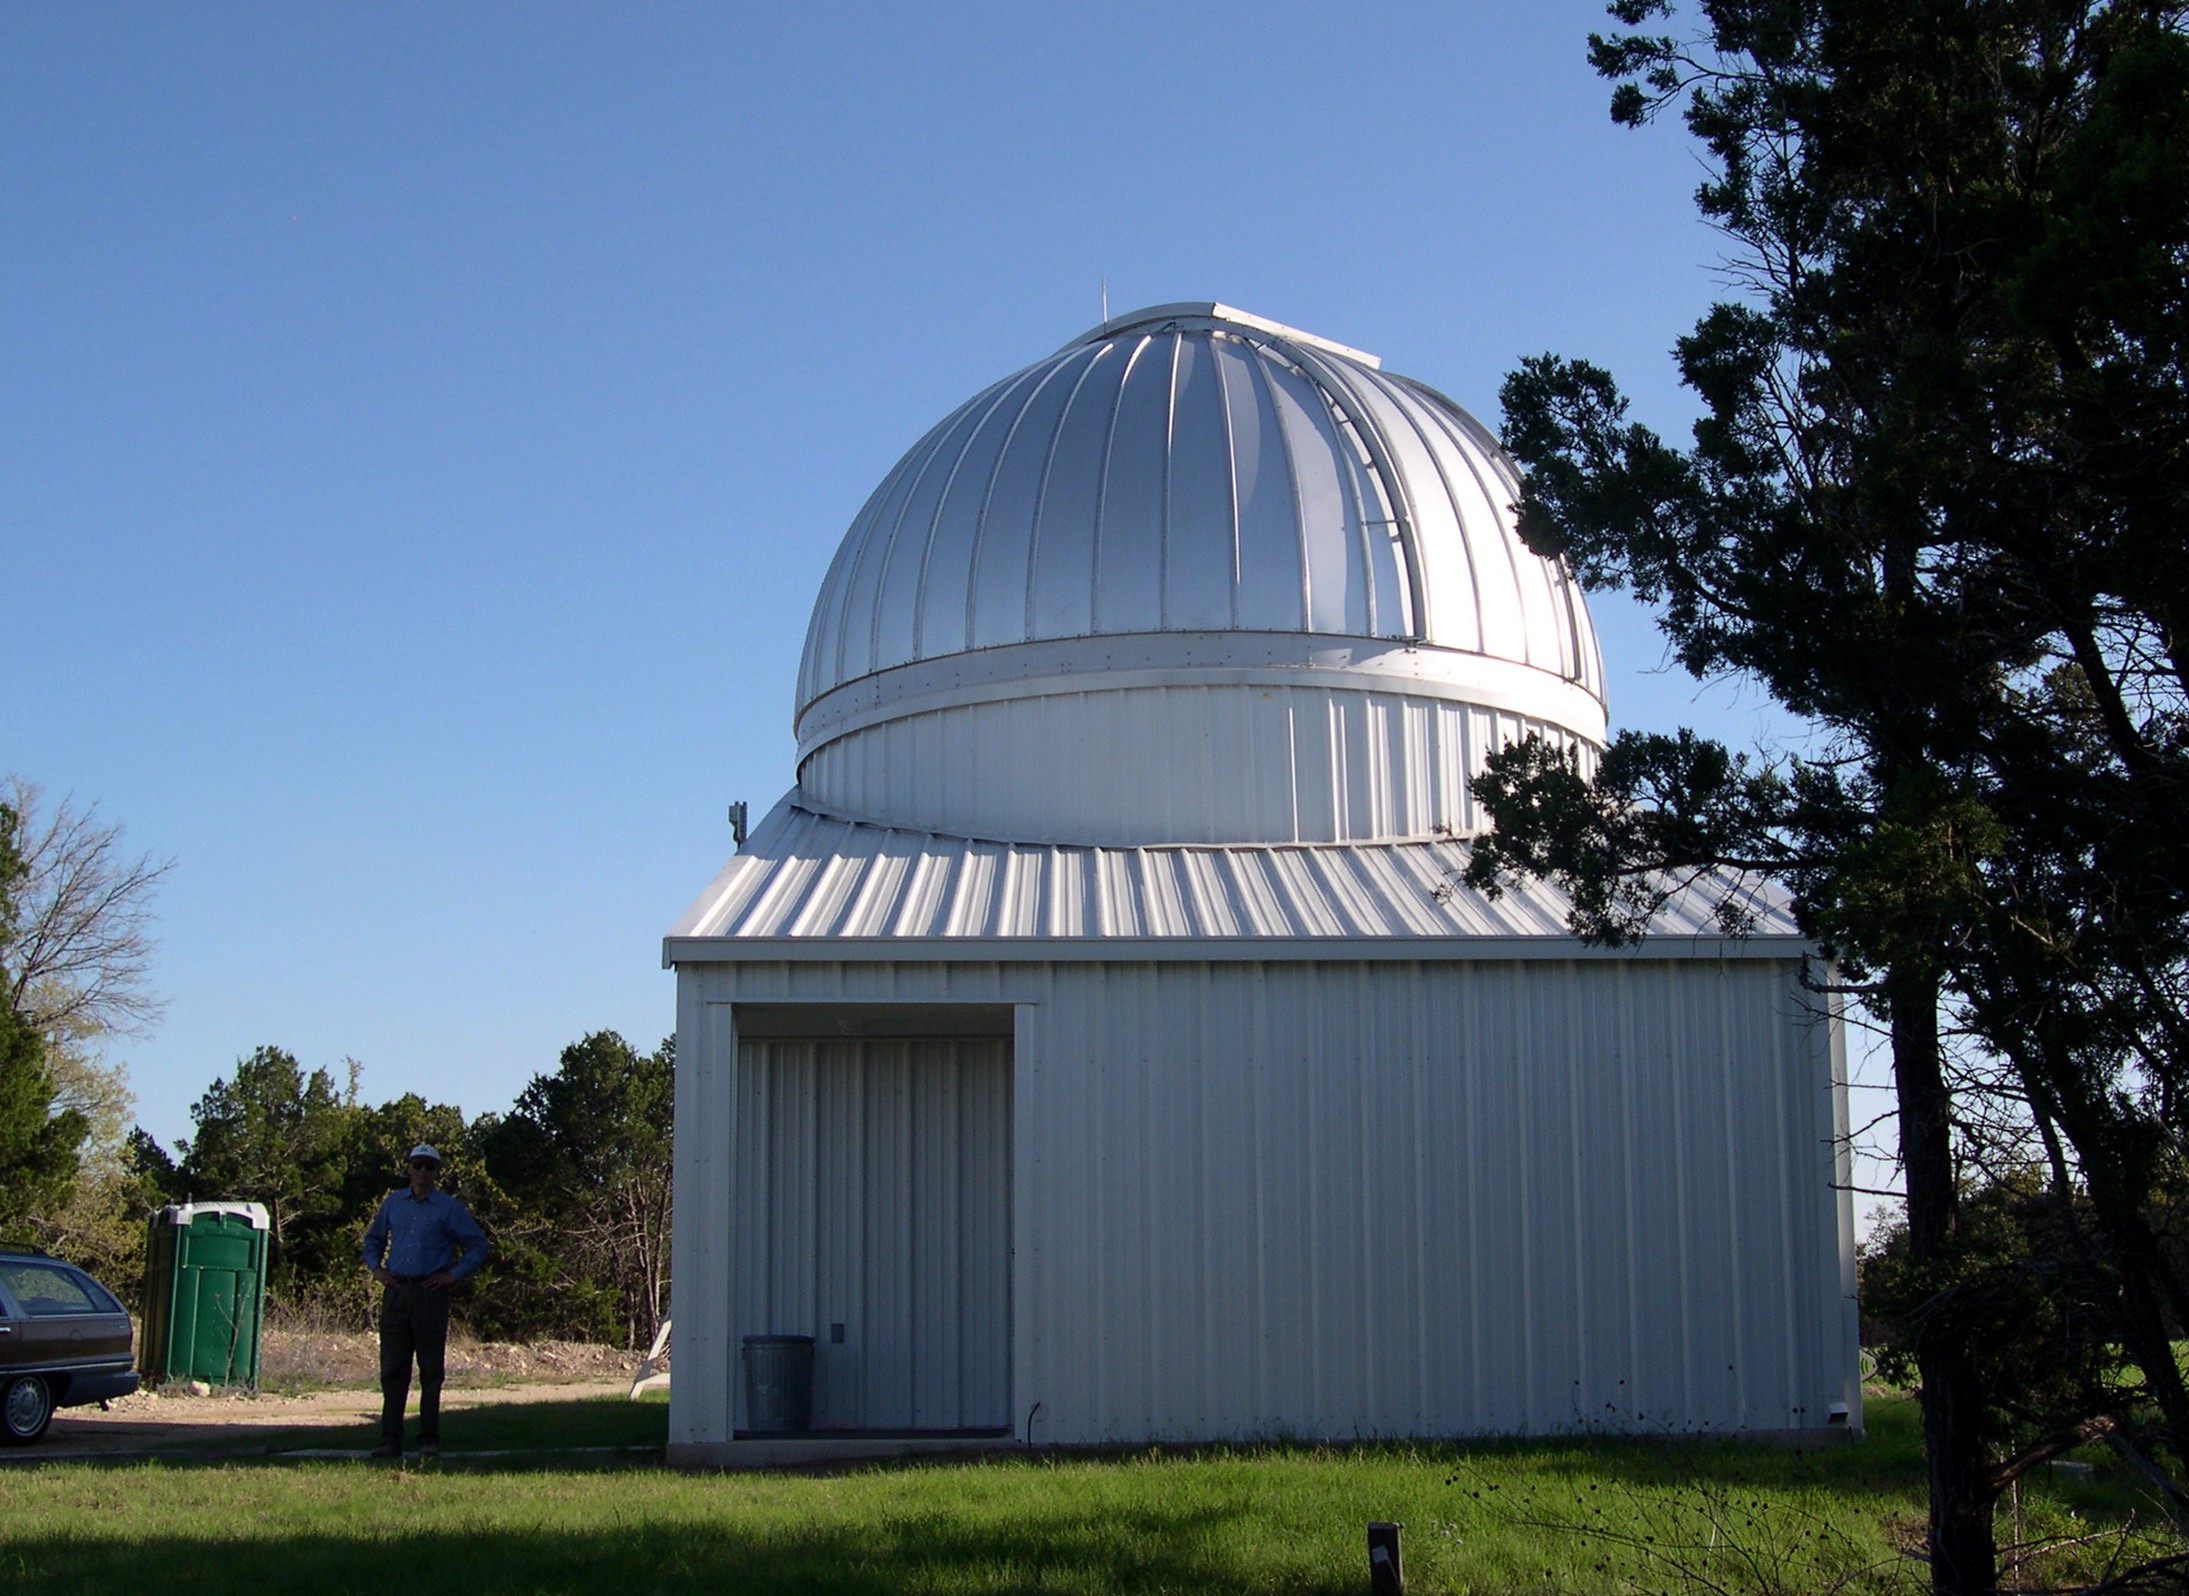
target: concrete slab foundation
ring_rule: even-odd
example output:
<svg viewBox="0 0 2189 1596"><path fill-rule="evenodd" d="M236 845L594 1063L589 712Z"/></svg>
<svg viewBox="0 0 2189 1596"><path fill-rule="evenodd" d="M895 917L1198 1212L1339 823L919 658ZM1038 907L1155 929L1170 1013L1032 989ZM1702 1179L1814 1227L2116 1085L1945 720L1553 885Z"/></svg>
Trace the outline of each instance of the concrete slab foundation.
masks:
<svg viewBox="0 0 2189 1596"><path fill-rule="evenodd" d="M800 1435L733 1440L728 1442L669 1444L665 1461L676 1469L718 1471L801 1467L885 1460L916 1455L971 1454L1004 1451L1021 1444L1011 1437L837 1437Z"/></svg>

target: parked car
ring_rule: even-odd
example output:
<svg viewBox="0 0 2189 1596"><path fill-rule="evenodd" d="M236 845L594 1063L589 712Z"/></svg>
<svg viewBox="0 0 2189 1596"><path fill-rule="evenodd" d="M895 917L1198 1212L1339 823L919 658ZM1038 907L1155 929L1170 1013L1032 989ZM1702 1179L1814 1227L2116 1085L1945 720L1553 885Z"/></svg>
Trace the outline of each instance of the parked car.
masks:
<svg viewBox="0 0 2189 1596"><path fill-rule="evenodd" d="M42 1253L0 1249L0 1441L14 1445L32 1444L45 1432L55 1408L93 1403L134 1392L139 1382L133 1366L131 1323L120 1302L85 1271Z"/></svg>

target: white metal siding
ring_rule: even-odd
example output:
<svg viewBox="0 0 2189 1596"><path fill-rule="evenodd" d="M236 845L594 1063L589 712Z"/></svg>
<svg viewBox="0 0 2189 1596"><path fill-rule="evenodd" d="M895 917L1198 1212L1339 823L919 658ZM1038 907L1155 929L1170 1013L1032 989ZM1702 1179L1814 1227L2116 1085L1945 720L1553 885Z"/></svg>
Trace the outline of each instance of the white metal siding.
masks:
<svg viewBox="0 0 2189 1596"><path fill-rule="evenodd" d="M740 1217L733 1202L733 1148L736 1139L734 1069L736 1043L729 1004L707 1001L707 982L679 979L677 1037L684 1062L675 1073L671 1271L676 1358L669 1432L672 1444L728 1440L734 1428L729 1281Z"/></svg>
<svg viewBox="0 0 2189 1596"><path fill-rule="evenodd" d="M1007 1040L926 1039L743 1040L738 1053L737 1211L745 1218L738 1238L735 1343L752 1334L811 1334L816 1340L814 1428L940 1431L1008 1426L1010 1060ZM844 1342L831 1340L834 1324L844 1325Z"/></svg>
<svg viewBox="0 0 2189 1596"><path fill-rule="evenodd" d="M1325 842L1475 834L1486 828L1469 786L1495 748L1531 734L1574 748L1592 769L1597 750L1554 723L1418 695L1226 684L1091 690L961 705L883 721L828 741L801 763L800 785L818 808L908 827L1034 842L1254 843Z"/></svg>
<svg viewBox="0 0 2189 1596"><path fill-rule="evenodd" d="M1823 1425L1832 1402L1860 1410L1851 1296L1852 1204L1834 1185L1842 1095L1833 1078L1834 1033L1797 984L1790 959L1042 964L784 962L685 966L686 1014L739 1002L1015 1002L1012 1413L1042 1404L1033 1439L1056 1442L1552 1432L1589 1428L1771 1430ZM679 1277L678 1436L703 1438L685 1410L687 1364L728 1355L685 1337L695 1295L720 1301L700 1322L727 1325L730 1277ZM679 1059L710 1103L734 1075L719 1025L702 1025ZM678 1235L725 1219L689 1204L680 1165Z"/></svg>

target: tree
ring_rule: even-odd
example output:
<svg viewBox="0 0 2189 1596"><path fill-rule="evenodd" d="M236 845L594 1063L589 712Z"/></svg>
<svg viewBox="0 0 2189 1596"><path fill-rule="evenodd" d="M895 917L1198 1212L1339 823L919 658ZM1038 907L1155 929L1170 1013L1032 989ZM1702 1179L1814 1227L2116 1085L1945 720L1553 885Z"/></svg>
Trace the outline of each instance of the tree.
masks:
<svg viewBox="0 0 2189 1596"><path fill-rule="evenodd" d="M458 1106L430 1103L413 1092L375 1107L356 1106L347 1113L334 1160L333 1198L292 1246L294 1292L339 1321L371 1323L374 1295L360 1265L360 1239L380 1202L397 1187L409 1149L423 1141L443 1154L442 1189L463 1197L476 1212L473 1188L479 1181L471 1133ZM363 1068L349 1061L352 1100Z"/></svg>
<svg viewBox="0 0 2189 1596"><path fill-rule="evenodd" d="M356 1217L359 1236L381 1199L397 1187L409 1149L424 1142L443 1154L444 1188L455 1192L463 1178L472 1137L460 1107L429 1103L418 1093L407 1093L374 1108L358 1108L348 1119L340 1161L342 1167L341 1204L344 1211ZM357 1247L352 1244L347 1262L355 1262Z"/></svg>
<svg viewBox="0 0 2189 1596"><path fill-rule="evenodd" d="M45 1043L35 1026L11 1008L0 1008L0 1240L27 1241L31 1221L40 1213L66 1200L75 1183L78 1149L89 1127L80 1110L56 1105L53 1077L47 1066ZM0 803L0 982L10 978L5 956L19 919L21 890L29 869L18 847L19 819L13 807Z"/></svg>
<svg viewBox="0 0 2189 1596"><path fill-rule="evenodd" d="M6 971L5 1005L62 1047L94 1044L106 1035L138 1033L158 1017L163 1005L150 989L152 896L172 862L125 852L122 826L101 821L96 807L65 798L47 810L38 787L11 775L3 811L21 870L7 886L7 913L0 917L0 964Z"/></svg>
<svg viewBox="0 0 2189 1596"><path fill-rule="evenodd" d="M2176 1108L2189 1077L2179 1002L2189 961L2189 714L2180 631L2189 579L2183 520L2189 455L2189 54L2180 6L2123 0L1706 0L1700 40L1634 32L1591 40L1619 120L1638 126L1677 106L1713 161L1697 202L1732 242L1736 300L1713 307L1676 355L1705 412L1686 451L1633 424L1607 372L1553 356L1527 362L1505 386L1506 442L1525 467L1522 536L1596 585L1623 585L1657 606L1675 655L1695 673L1746 673L1823 730L1826 754L1760 772L1693 738L1621 738L1593 779L1539 744L1500 756L1480 790L1498 826L1469 871L1479 885L1510 869L1555 874L1575 890L1584 934L1632 935L1671 873L1767 870L1787 877L1804 927L1831 947L1891 1033L1908 1204L1907 1262L1944 1294L1914 1337L1932 1474L1932 1563L1938 1589L1979 1591L1996 1583L1990 1504L2012 1472L2089 1423L2125 1424L2126 1412L2041 1415L2056 1428L2003 1457L1996 1416L2012 1366L1990 1355L1981 1293L1958 1288L1969 1252L1955 1159L1956 1087L1939 1034L1942 1002L2005 1070L2053 1169L2055 1201L2097 1245L2114 1335L2137 1357L2175 1459L2189 1458L2189 1402L2165 1336L2185 1297L2144 1216L2180 1146ZM1610 10L1631 29L1671 11L1663 0L1619 0Z"/></svg>
<svg viewBox="0 0 2189 1596"><path fill-rule="evenodd" d="M629 1346L643 1344L657 1329L667 1305L674 1038L644 1056L612 1030L590 1034L564 1050L556 1073L533 1077L508 1115L480 1135L487 1171L507 1204L497 1234L510 1240L510 1269L539 1271L544 1254L579 1294L587 1281L608 1287L615 1324Z"/></svg>
<svg viewBox="0 0 2189 1596"><path fill-rule="evenodd" d="M293 1055L264 1045L237 1063L231 1077L219 1077L191 1109L195 1133L187 1144L178 1175L184 1188L196 1197L257 1201L268 1208L271 1252L269 1277L285 1286L295 1285L311 1255L308 1243L315 1232L342 1216L341 1197L345 1173L344 1152L357 1111L351 1094L339 1090L327 1069L316 1069L307 1076Z"/></svg>
<svg viewBox="0 0 2189 1596"><path fill-rule="evenodd" d="M65 798L49 807L36 787L19 777L9 777L0 816L16 866L0 884L0 999L39 1041L52 1116L65 1119L74 1139L57 1131L52 1141L69 1141L69 1179L43 1186L25 1221L38 1242L116 1279L134 1279L142 1257L142 1196L125 1165L132 1106L125 1065L104 1057L103 1046L112 1036L138 1033L156 1018L161 1005L150 989L152 895L170 864L124 849L121 826L101 821L96 807Z"/></svg>
<svg viewBox="0 0 2189 1596"><path fill-rule="evenodd" d="M42 1040L20 1017L0 1009L0 1240L21 1244L30 1239L31 1221L38 1215L66 1201L76 1179L78 1149L87 1131L83 1116L72 1108L55 1111L52 1078L44 1066Z"/></svg>

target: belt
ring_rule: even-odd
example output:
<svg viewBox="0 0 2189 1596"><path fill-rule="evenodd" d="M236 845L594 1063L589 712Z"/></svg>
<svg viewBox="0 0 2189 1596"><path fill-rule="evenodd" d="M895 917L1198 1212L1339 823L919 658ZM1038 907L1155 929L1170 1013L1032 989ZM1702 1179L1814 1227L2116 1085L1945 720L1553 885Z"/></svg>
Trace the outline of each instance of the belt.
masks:
<svg viewBox="0 0 2189 1596"><path fill-rule="evenodd" d="M428 1275L399 1275L390 1273L391 1283L404 1285L421 1283L427 1279Z"/></svg>

